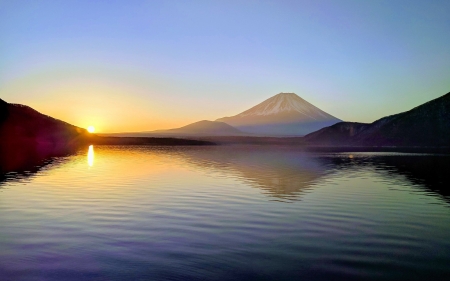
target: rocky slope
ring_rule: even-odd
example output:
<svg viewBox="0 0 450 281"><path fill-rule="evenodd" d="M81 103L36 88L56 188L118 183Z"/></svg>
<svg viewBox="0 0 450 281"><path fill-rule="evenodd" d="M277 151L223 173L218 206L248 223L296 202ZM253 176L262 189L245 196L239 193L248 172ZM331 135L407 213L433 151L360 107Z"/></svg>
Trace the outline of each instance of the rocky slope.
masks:
<svg viewBox="0 0 450 281"><path fill-rule="evenodd" d="M370 124L343 122L339 123L310 134L304 137L305 141L310 144L319 145L350 145L373 146L450 146L450 92L443 96L421 105L405 112L382 118Z"/></svg>

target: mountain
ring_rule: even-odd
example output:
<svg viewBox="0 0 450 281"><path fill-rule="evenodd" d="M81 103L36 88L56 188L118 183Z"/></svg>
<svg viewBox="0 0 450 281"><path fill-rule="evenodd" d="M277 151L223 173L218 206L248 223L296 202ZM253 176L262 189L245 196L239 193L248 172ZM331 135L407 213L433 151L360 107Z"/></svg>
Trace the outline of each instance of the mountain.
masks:
<svg viewBox="0 0 450 281"><path fill-rule="evenodd" d="M238 136L249 135L223 122L211 121L206 120L202 120L182 127L168 130L160 130L154 131L149 133L153 135L181 136Z"/></svg>
<svg viewBox="0 0 450 281"><path fill-rule="evenodd" d="M206 141L182 139L178 138L151 138L103 137L88 133L85 129L70 124L43 114L27 106L18 104L10 104L0 99L0 172L2 167L9 166L17 167L29 163L31 155L36 155L40 158L61 155L81 144L131 145L156 145L160 146L165 145L211 145L215 143Z"/></svg>
<svg viewBox="0 0 450 281"><path fill-rule="evenodd" d="M280 93L245 111L237 115L230 117L219 118L216 121L224 122L244 132L267 136L297 136L306 134L342 121L339 119L321 110L303 99L294 93Z"/></svg>
<svg viewBox="0 0 450 281"><path fill-rule="evenodd" d="M338 123L305 136L304 140L310 144L319 145L345 145L368 146L450 146L450 92L445 95L414 108L409 111L382 118L370 124L345 122Z"/></svg>
<svg viewBox="0 0 450 281"><path fill-rule="evenodd" d="M43 114L27 106L18 104L10 104L0 99L0 143L10 143L27 142L53 144L63 143L68 144L75 142L84 136L89 134L86 130L67 123Z"/></svg>

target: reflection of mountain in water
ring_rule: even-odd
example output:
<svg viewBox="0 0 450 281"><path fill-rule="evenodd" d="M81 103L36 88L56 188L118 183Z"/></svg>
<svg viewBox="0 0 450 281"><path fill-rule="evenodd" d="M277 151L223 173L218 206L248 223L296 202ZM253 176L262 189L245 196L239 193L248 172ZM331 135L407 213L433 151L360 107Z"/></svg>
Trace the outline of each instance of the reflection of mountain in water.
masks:
<svg viewBox="0 0 450 281"><path fill-rule="evenodd" d="M182 156L187 158L189 162L207 169L228 173L232 173L255 187L260 188L266 194L284 200L294 200L298 199L299 195L313 186L317 179L331 171L329 165L330 159L321 159L311 154L305 153L300 150L286 147L272 147L268 150L267 147L210 147L205 149L190 149L182 152Z"/></svg>
<svg viewBox="0 0 450 281"><path fill-rule="evenodd" d="M189 163L211 172L230 175L234 178L238 178L252 186L260 189L267 195L285 201L298 200L301 195L312 188L326 176L338 172L342 173L366 170L376 172L389 181L400 175L405 183L416 187L422 190L443 196L450 204L450 156L439 156L406 154L378 155L371 153L357 153L354 158L349 158L348 154L335 154L307 153L298 148L284 146L216 146L214 147L177 147L161 150L148 148L144 150L136 148L136 152L143 153L157 153L164 157L176 156ZM29 178L45 169L56 166L71 159L70 155L74 155L79 149L58 148L40 145L26 146L0 145L0 186L5 182ZM135 148L130 147L123 148L128 151Z"/></svg>
<svg viewBox="0 0 450 281"><path fill-rule="evenodd" d="M0 144L0 187L4 182L25 179L31 177L41 171L46 167L57 165L69 160L66 156L73 155L78 149L74 147L56 146L52 144L35 144L27 142L27 145L19 144Z"/></svg>
<svg viewBox="0 0 450 281"><path fill-rule="evenodd" d="M333 158L333 165L335 169L342 170L347 170L360 169L365 167L372 168L378 172L384 174L389 177L400 175L405 177L410 183L429 191L440 195L450 203L450 156L446 155L416 155L412 154L404 155L399 154L388 156L384 155L380 156L375 156L368 154L368 157L356 157L352 159L347 157L337 158Z"/></svg>
<svg viewBox="0 0 450 281"><path fill-rule="evenodd" d="M348 172L368 169L389 178L393 178L399 175L404 176L408 183L440 195L450 202L450 174L446 171L450 171L450 156L430 156L409 154L377 155L371 153L360 155L354 158L349 158L347 154L318 154L306 153L296 148L282 147L256 147L216 147L204 149L183 150L182 154L191 163L210 170L236 174L240 178L252 185L263 190L265 194L284 200L298 200L302 193L312 188L326 175L338 172Z"/></svg>

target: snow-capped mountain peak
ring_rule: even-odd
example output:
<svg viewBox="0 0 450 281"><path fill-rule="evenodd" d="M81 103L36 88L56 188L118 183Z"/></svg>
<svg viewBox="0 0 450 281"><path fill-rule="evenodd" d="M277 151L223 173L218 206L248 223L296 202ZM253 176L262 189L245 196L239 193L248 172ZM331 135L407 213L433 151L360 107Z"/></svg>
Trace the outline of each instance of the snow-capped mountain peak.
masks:
<svg viewBox="0 0 450 281"><path fill-rule="evenodd" d="M285 112L297 112L310 118L315 119L320 119L333 117L311 104L306 101L294 93L280 93L247 110L237 115L237 116L241 117L248 116L265 116L277 114Z"/></svg>
<svg viewBox="0 0 450 281"><path fill-rule="evenodd" d="M280 93L272 97L241 113L234 116L220 118L216 120L229 124L244 132L269 136L284 135L303 135L314 131L324 127L329 126L341 121L341 120L325 112L306 101L294 93Z"/></svg>

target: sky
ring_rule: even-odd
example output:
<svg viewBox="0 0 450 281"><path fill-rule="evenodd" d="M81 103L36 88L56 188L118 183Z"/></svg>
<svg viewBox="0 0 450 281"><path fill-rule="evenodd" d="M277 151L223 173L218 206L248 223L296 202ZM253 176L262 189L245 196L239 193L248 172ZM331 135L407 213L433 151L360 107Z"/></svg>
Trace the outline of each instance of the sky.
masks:
<svg viewBox="0 0 450 281"><path fill-rule="evenodd" d="M175 128L203 119L210 120L235 115L280 92L294 92L317 107L345 121L372 122L384 116L402 112L450 92L450 1L383 0L285 1L155 1L82 1L0 0L0 98L8 102L28 105L43 113L81 127L95 126L97 132L128 132Z"/></svg>

